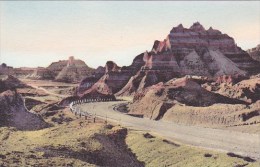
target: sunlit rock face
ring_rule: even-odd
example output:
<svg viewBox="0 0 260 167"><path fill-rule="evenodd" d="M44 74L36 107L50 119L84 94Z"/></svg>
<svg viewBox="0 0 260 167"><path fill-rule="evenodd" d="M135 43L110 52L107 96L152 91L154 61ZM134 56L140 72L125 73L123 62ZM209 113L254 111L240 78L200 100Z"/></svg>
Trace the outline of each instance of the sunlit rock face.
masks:
<svg viewBox="0 0 260 167"><path fill-rule="evenodd" d="M151 51L146 51L136 57L131 65L126 67L119 67L113 62L109 61L106 65L106 72L94 85L99 91L109 93L116 93L116 95L131 95L159 82L167 82L173 78L177 78L189 75L193 76L193 75L216 79L221 76L238 77L247 77L254 74L260 73L260 63L252 59L249 54L237 46L233 38L212 27L205 29L199 22L195 22L190 28L186 28L181 24L173 28L163 41L155 40Z"/></svg>
<svg viewBox="0 0 260 167"><path fill-rule="evenodd" d="M258 67L259 63L253 60L247 53L237 46L233 38L222 32L211 27L207 31L200 23L196 22L189 28L184 28L181 24L178 26L173 28L167 38L170 42L171 48L172 53L176 56L178 63L183 60L185 60L186 56L195 51L198 56L195 62L199 62L202 71L211 61L215 61L217 65L215 66L220 66L219 64L223 62L226 64L231 60L232 62L230 67L226 70L225 65L224 67L212 68L207 69L210 74L209 76L219 76L223 74L230 75L234 75L236 74L243 75L243 73L254 74L258 73L260 71ZM192 60L189 57L188 60ZM194 61L190 62L194 64ZM219 69L222 72L218 72Z"/></svg>
<svg viewBox="0 0 260 167"><path fill-rule="evenodd" d="M184 78L172 79L165 83L160 82L143 90L135 94L133 104L130 105L130 113L134 114L143 115L146 117L157 120L161 119L168 109L172 108L176 104L183 104L189 106L208 106L212 105L216 103L239 104L244 104L244 102L236 99L229 98L225 96L215 93L213 93L200 86L197 81L191 78L183 77Z"/></svg>
<svg viewBox="0 0 260 167"><path fill-rule="evenodd" d="M193 49L200 48L206 48L215 50L219 50L223 53L236 53L241 51L241 49L240 48L236 46L234 39L226 34L222 34L221 31L214 29L211 26L207 31L199 22L195 22L190 28L184 28L181 23L178 27L173 27L168 36L173 51L178 51L184 49L187 51L192 51Z"/></svg>
<svg viewBox="0 0 260 167"><path fill-rule="evenodd" d="M84 78L92 75L93 69L87 66L84 61L74 59L74 57L69 57L69 60L66 61L66 66L64 61L62 61L55 63L51 64L48 68L49 69L53 69L54 72L58 74L57 75L55 78L56 81L67 82L79 82Z"/></svg>

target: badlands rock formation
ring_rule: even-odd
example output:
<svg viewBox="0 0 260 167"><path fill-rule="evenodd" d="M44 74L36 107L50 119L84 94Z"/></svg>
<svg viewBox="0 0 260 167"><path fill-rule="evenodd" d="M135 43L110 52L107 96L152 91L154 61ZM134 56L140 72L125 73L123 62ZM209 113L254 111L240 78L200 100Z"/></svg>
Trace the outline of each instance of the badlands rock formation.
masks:
<svg viewBox="0 0 260 167"><path fill-rule="evenodd" d="M0 65L0 75L9 75L13 74L13 67L7 66L7 64L3 63Z"/></svg>
<svg viewBox="0 0 260 167"><path fill-rule="evenodd" d="M71 57L67 60L63 60L56 62L52 63L51 65L46 68L42 67L32 68L23 67L17 68L10 67L8 66L4 63L0 65L0 75L12 75L18 78L40 79L41 80L54 80L64 82L80 82L83 78L87 77L91 77L94 70L86 65L84 61L80 60L74 59L74 57ZM102 75L104 74L103 72Z"/></svg>
<svg viewBox="0 0 260 167"><path fill-rule="evenodd" d="M2 81L1 79L0 84L0 105L0 126L6 126L15 127L20 130L34 130L43 128L48 126L41 117L35 114L29 112L26 108L24 104L24 100L21 95L17 93L16 88L23 87L28 87L16 78L9 76L8 78Z"/></svg>
<svg viewBox="0 0 260 167"><path fill-rule="evenodd" d="M54 72L49 70L48 68L39 67L37 68L33 71L34 72L26 76L28 77L25 78L33 79L48 80L52 80L56 77L55 76Z"/></svg>
<svg viewBox="0 0 260 167"><path fill-rule="evenodd" d="M196 22L189 28L184 28L181 24L175 28L174 26L164 41L155 40L151 51L147 51L137 56L130 66L120 68L113 62L107 62L105 74L93 85L95 87L101 92L112 94L116 93L117 96L124 95L132 95L136 92L144 90L145 88L160 82L166 82L173 78L182 77L188 75L193 75L210 78L215 80L219 77L226 75L231 77L235 76L240 78L256 74L260 72L260 63L252 59L247 53L237 46L233 38L211 27L207 31L200 23ZM78 88L81 89L81 84Z"/></svg>
<svg viewBox="0 0 260 167"><path fill-rule="evenodd" d="M134 97L134 103L130 107L130 114L140 114L155 120L161 119L167 110L174 106L176 104L180 104L188 106L204 106L204 107L212 105L216 103L239 104L245 104L244 102L234 99L229 98L215 93L208 91L200 86L195 80L185 77L183 78L173 79L165 83L161 82L155 85L149 87L144 90L146 91L136 93Z"/></svg>
<svg viewBox="0 0 260 167"><path fill-rule="evenodd" d="M260 44L258 45L257 46L257 47L247 50L248 54L255 60L259 62L260 62Z"/></svg>
<svg viewBox="0 0 260 167"><path fill-rule="evenodd" d="M214 79L224 75L241 77L259 73L260 71L260 63L255 61L244 51L236 45L234 39L225 34L222 34L219 30L215 30L211 26L207 31L200 23L196 22L189 29L185 28L180 24L179 26L173 28L165 40L161 41L156 40L150 52L145 52L143 58L145 64L141 68L117 94L118 95L130 95L139 90L141 90L146 87L161 82L165 82L175 77L181 77L187 75L203 76Z"/></svg>
<svg viewBox="0 0 260 167"><path fill-rule="evenodd" d="M55 72L57 72L60 68L61 70L57 75L55 78L56 81L67 82L77 82L81 81L84 77L92 75L93 69L87 66L84 61L80 60L75 60L74 57L70 57L68 61L67 62L66 66L64 66L64 62L63 61L59 62L61 63L55 64L55 69L53 64L48 67L48 69L54 69L54 73ZM63 67L62 69L59 67ZM58 65L59 64L61 65Z"/></svg>
<svg viewBox="0 0 260 167"><path fill-rule="evenodd" d="M18 79L10 75L7 76L2 78L2 81L0 78L0 92L2 92L6 90L13 90L17 88L28 88L29 86L22 82Z"/></svg>
<svg viewBox="0 0 260 167"><path fill-rule="evenodd" d="M260 77L258 76L253 76L253 77L249 79L245 79L239 82L234 82L230 81L233 80L230 78L224 82L218 82L219 80L217 82L207 83L204 84L203 87L208 90L222 95L228 97L235 99L238 99L244 101L248 103L253 103L260 99Z"/></svg>
<svg viewBox="0 0 260 167"><path fill-rule="evenodd" d="M78 89L81 90L78 95L80 95L84 94L84 90L92 89L96 89L99 92L103 94L113 94L121 90L127 83L131 76L135 75L138 71L144 64L144 59L143 61L144 54L140 54L134 59L132 64L130 66L126 66L120 67L115 63L111 61L108 61L105 66L105 72L103 76L91 87L86 89L83 85L88 83L88 80L84 81L80 84Z"/></svg>
<svg viewBox="0 0 260 167"><path fill-rule="evenodd" d="M105 69L106 71L105 67L100 66L96 69L95 69L92 75L93 76L88 76L83 79L80 83L77 90L76 94L80 95L90 88L92 86L105 74Z"/></svg>

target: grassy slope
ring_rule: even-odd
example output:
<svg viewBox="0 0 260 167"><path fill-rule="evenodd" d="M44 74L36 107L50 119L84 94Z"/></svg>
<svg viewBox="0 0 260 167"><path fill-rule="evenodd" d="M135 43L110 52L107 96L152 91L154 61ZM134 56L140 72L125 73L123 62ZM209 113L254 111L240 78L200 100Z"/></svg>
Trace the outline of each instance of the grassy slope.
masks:
<svg viewBox="0 0 260 167"><path fill-rule="evenodd" d="M183 166L187 167L196 166L223 166L232 167L238 165L247 165L247 167L258 167L260 162L248 162L240 158L230 157L223 153L215 152L188 146L177 143L168 142L159 137L151 138L146 138L143 136L144 132L129 130L125 140L123 136L119 136L120 140L113 140L110 135L118 137L117 131L121 129L118 125L111 129L105 127L103 121L96 123L89 123L82 118L67 123L57 124L53 127L36 131L17 131L12 128L0 127L0 166L58 166L94 166L98 165L115 166L121 166L120 164L127 166L133 161L136 165L142 162L147 166L152 166L156 167L163 166ZM75 118L71 113L66 112L65 117ZM204 157L206 153L212 154L212 157ZM132 153L126 151L128 146ZM81 127L79 122L83 122ZM51 121L50 117L47 121Z"/></svg>
<svg viewBox="0 0 260 167"><path fill-rule="evenodd" d="M248 167L259 167L260 163L258 162L248 162L240 158L230 157L224 153L215 152L184 145L180 145L172 142L167 143L162 139L158 137L152 138L146 138L139 132L131 131L126 139L126 143L127 143L132 152L136 154L138 160L145 162L145 166L156 167L160 166L189 167L232 167L240 165L245 165ZM207 153L212 155L212 157L206 157L203 155Z"/></svg>
<svg viewBox="0 0 260 167"><path fill-rule="evenodd" d="M52 166L102 166L110 164L115 164L115 166L119 166L125 162L128 164L134 164L131 166L139 166L140 162L137 161L132 153L127 151L124 142L115 143L114 138L120 136L120 132L125 129L116 126L111 129L106 127L103 121L98 120L95 124L80 118L67 123L53 125L54 127L36 131L18 131L13 128L0 127L0 166L35 166L39 167ZM65 116L74 118L71 113L67 112ZM124 141L124 137L122 137L122 141Z"/></svg>

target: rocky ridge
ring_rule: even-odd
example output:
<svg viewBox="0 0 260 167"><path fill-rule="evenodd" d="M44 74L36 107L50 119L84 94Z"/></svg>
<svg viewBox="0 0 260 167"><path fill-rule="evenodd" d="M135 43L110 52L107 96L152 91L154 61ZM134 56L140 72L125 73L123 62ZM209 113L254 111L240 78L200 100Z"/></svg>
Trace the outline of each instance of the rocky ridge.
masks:
<svg viewBox="0 0 260 167"><path fill-rule="evenodd" d="M247 50L247 53L255 60L259 62L260 62L260 44L255 47L251 49Z"/></svg>
<svg viewBox="0 0 260 167"><path fill-rule="evenodd" d="M117 96L124 95L132 95L136 92L141 91L145 88L160 82L166 82L173 78L182 77L188 75L194 75L209 78L215 80L223 75L241 77L246 77L260 72L260 63L252 59L247 53L237 46L233 38L211 27L207 31L200 23L196 22L189 28L184 28L181 24L177 27L173 27L166 39L162 41L156 40L153 45L151 51L147 51L137 56L131 65L126 67L118 68L116 63L107 62L108 69L102 77L94 84L96 88L107 93L116 94Z"/></svg>

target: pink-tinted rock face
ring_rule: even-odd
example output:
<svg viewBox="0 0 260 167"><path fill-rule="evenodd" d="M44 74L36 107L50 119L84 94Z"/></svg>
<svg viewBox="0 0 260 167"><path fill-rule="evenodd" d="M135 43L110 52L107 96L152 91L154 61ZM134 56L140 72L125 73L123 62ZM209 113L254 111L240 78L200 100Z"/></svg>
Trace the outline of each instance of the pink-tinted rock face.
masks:
<svg viewBox="0 0 260 167"><path fill-rule="evenodd" d="M105 68L101 66L100 66L95 70L94 70L93 74L90 76L85 77L80 83L77 89L77 90L76 94L80 96L81 95L87 90L93 86L105 73Z"/></svg>
<svg viewBox="0 0 260 167"><path fill-rule="evenodd" d="M105 73L98 81L94 86L94 88L101 92L105 94L111 94L115 93L128 81L129 77L128 73L125 71L121 71L122 68L118 66L115 62L111 61L108 61L105 66L105 69L106 67Z"/></svg>
<svg viewBox="0 0 260 167"><path fill-rule="evenodd" d="M234 39L225 34L222 34L219 30L215 30L211 26L207 31L200 23L196 22L189 28L184 28L181 24L170 31L170 33L164 41L155 41L151 52L145 53L145 59L146 64L144 68L153 70L158 69L163 70L167 69L179 74L180 76L189 75L198 75L212 77L217 77L223 75L239 75L254 74L260 72L259 63L255 61L244 51L236 45Z"/></svg>
<svg viewBox="0 0 260 167"><path fill-rule="evenodd" d="M130 78L132 76L136 74L144 64L144 54L140 54L134 59L132 64L130 66L126 66L120 67L115 63L111 61L108 61L105 66L105 74L94 84L88 84L92 86L86 89L84 87L83 89L84 85L88 83L88 80L83 81L79 86L78 90L81 90L79 94L82 96L82 95L87 93L89 89L93 89L103 94L113 94L119 91L126 85Z"/></svg>
<svg viewBox="0 0 260 167"><path fill-rule="evenodd" d="M100 91L104 91L106 93L116 93L116 95L130 95L136 92L141 91L147 87L161 82L165 82L173 78L183 77L183 76L188 75L203 76L208 78L215 79L224 75L232 77L235 76L243 76L243 77L260 72L260 63L252 59L247 53L237 46L233 38L211 27L206 30L200 23L196 22L189 28L184 28L181 24L175 28L174 26L164 41L155 40L151 51L147 51L137 56L134 60L131 66L119 68L112 60L106 63L106 72L94 86Z"/></svg>
<svg viewBox="0 0 260 167"><path fill-rule="evenodd" d="M184 49L182 48L189 49L193 49L197 47L199 48L204 47L212 49L217 49L224 53L235 53L240 51L240 48L237 47L234 41L234 39L225 34L223 34L218 30L214 30L211 26L207 31L199 22L195 22L189 29L185 28L181 25L178 26L173 28L168 36L168 37L170 41L171 47L173 50Z"/></svg>

